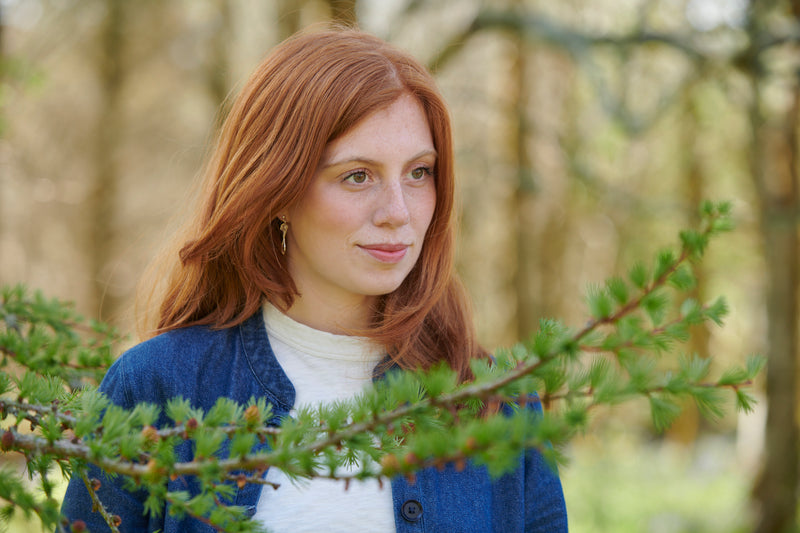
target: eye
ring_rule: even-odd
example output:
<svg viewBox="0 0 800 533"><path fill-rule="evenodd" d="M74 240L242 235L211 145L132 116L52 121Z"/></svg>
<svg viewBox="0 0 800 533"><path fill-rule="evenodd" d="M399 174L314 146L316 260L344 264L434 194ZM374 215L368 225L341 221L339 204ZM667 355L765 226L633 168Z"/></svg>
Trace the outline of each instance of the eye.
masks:
<svg viewBox="0 0 800 533"><path fill-rule="evenodd" d="M432 170L428 167L416 167L411 172L411 177L415 180L420 180L432 175Z"/></svg>
<svg viewBox="0 0 800 533"><path fill-rule="evenodd" d="M366 182L368 178L368 176L366 172L362 170L352 172L345 177L343 181L348 181L355 184L362 184Z"/></svg>

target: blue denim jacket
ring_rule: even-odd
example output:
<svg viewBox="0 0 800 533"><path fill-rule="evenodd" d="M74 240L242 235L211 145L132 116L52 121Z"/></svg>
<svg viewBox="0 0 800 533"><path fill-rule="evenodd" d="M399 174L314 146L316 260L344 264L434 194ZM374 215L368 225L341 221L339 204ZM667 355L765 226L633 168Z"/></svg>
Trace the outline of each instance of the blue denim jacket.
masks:
<svg viewBox="0 0 800 533"><path fill-rule="evenodd" d="M272 353L261 313L257 313L239 326L222 330L199 327L179 329L158 336L134 347L121 356L109 370L99 388L116 404L129 409L141 401L164 405L168 399L178 396L188 399L194 406L207 410L223 395L245 405L252 397L264 397L273 407L276 425L294 405L295 390ZM441 471L431 468L419 472L413 485L400 475L391 482L397 533L516 532L558 533L567 531L566 511L560 481L535 450L522 455L517 470L496 479L490 478L485 468L470 465L460 472L450 466ZM143 512L144 492L133 493L122 489L119 478L111 480L93 466L89 474L103 482L97 494L111 512L123 518L120 530L125 532L206 533L213 531L212 527L190 518L178 519L169 515L168 508L157 517ZM81 479L73 479L69 484L62 508L63 514L71 520L83 519L91 532L109 531L98 512L92 512L92 504ZM237 491L233 503L253 514L260 495L261 485L248 484ZM199 489L194 478L181 477L169 482L168 490L186 490L194 497ZM192 460L191 443L185 442L176 451L178 461Z"/></svg>

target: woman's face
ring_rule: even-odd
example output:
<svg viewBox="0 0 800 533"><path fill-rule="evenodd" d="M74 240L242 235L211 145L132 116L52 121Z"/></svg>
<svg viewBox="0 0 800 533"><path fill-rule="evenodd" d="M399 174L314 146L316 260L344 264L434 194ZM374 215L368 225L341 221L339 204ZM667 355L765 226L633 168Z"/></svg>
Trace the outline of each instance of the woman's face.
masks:
<svg viewBox="0 0 800 533"><path fill-rule="evenodd" d="M300 294L298 304L310 311L325 308L368 308L376 296L387 294L397 289L418 260L426 233L434 212L436 193L433 172L437 157L428 123L422 107L414 97L405 93L386 108L371 114L346 133L328 145L314 179L304 199L288 213L287 253L289 269Z"/></svg>

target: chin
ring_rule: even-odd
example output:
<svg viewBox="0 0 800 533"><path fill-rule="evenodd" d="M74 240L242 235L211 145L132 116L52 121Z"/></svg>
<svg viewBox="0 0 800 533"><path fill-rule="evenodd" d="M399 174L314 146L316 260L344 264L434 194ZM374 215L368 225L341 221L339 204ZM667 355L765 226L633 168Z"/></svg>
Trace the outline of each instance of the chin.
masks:
<svg viewBox="0 0 800 533"><path fill-rule="evenodd" d="M363 286L360 292L368 296L383 296L391 293L397 290L401 285L405 278L398 281L394 280L381 283L370 284L370 286Z"/></svg>

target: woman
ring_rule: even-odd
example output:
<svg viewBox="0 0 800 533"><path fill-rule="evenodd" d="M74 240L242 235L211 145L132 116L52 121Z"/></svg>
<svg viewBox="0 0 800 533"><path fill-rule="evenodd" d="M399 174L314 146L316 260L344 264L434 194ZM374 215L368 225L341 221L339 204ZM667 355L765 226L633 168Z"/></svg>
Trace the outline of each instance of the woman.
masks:
<svg viewBox="0 0 800 533"><path fill-rule="evenodd" d="M251 397L264 397L273 406L277 422L296 407L352 397L389 366L411 369L446 361L464 381L470 378L469 360L488 356L477 343L465 294L453 271L454 172L448 110L429 73L408 55L368 34L347 30L302 33L278 46L255 71L232 106L206 174L202 207L179 246L157 317L156 336L126 352L112 367L100 387L114 402L127 408L144 401L162 405L173 396L184 396L195 406L208 410L221 395L245 404ZM534 450L522 457L517 471L493 481L483 468L423 470L412 485L400 475L385 486L374 483L343 484L321 479L295 486L273 467L265 477L281 487L262 491L260 485L245 485L234 498L271 531L497 531L566 531L565 509L559 481ZM103 483L98 495L122 520L122 531L211 531L201 521L143 513L143 494L128 493L109 480ZM91 531L106 530L79 481L70 483L63 510L67 518L86 520ZM178 477L169 488L196 491L196 481ZM189 446L179 449L180 460L191 459Z"/></svg>

